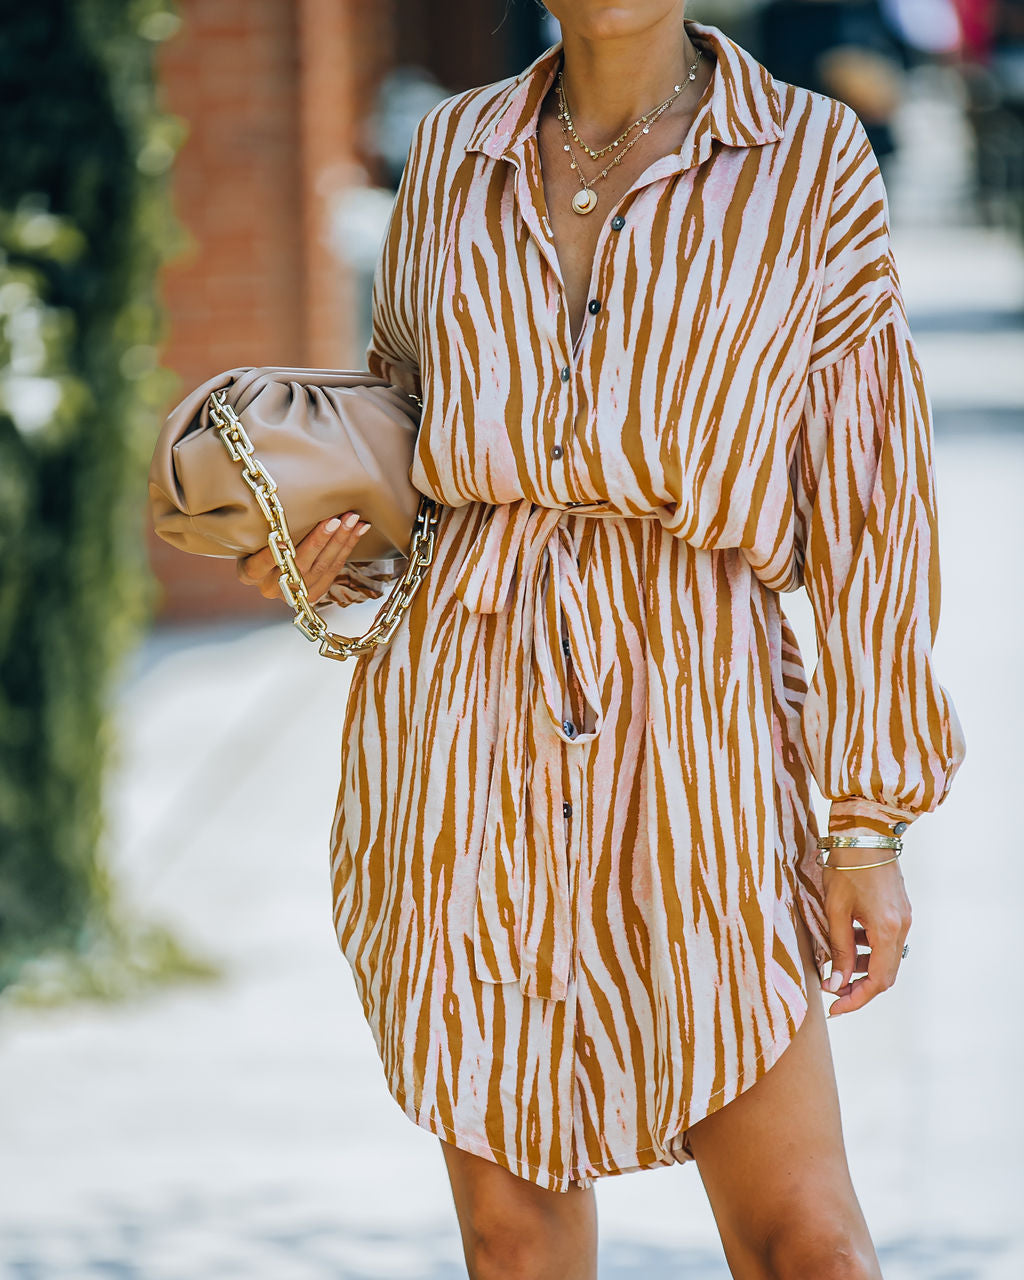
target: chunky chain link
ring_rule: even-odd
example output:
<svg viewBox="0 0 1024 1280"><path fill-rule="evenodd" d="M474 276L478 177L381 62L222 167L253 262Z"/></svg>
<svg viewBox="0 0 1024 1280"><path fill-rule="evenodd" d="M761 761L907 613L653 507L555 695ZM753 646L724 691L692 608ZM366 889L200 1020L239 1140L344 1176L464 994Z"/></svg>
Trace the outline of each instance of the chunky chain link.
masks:
<svg viewBox="0 0 1024 1280"><path fill-rule="evenodd" d="M320 655L339 661L366 652L389 641L400 622L434 557L436 527L440 514L438 503L422 494L414 525L406 569L391 590L369 629L359 637L348 637L332 632L309 600L305 584L295 561L295 548L273 478L255 455L252 443L235 411L228 402L226 390L210 394L210 417L231 459L240 465L242 479L252 492L269 526L268 546L280 572L279 585L282 596L295 613L293 623L308 640L318 644ZM422 399L411 396L422 407Z"/></svg>

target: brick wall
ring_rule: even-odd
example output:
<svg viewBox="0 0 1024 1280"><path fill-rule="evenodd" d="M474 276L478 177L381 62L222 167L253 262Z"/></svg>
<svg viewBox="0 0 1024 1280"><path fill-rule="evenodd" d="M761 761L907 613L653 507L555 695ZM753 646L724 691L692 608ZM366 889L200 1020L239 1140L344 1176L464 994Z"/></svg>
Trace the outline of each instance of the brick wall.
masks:
<svg viewBox="0 0 1024 1280"><path fill-rule="evenodd" d="M343 269L324 241L329 206L346 184L366 181L355 140L354 66L362 78L375 78L381 50L378 18L369 24L370 49L360 49L359 11L370 5L322 0L178 0L183 29L162 48L159 70L164 105L189 121L190 132L176 163L173 187L175 207L193 242L190 251L163 269L162 292L169 314L169 334L162 361L181 376L180 395L223 369L249 364L290 364L313 367L361 364L349 319L354 306ZM186 556L152 537L152 564L163 588L163 616L188 618L283 609L236 583L233 562Z"/></svg>

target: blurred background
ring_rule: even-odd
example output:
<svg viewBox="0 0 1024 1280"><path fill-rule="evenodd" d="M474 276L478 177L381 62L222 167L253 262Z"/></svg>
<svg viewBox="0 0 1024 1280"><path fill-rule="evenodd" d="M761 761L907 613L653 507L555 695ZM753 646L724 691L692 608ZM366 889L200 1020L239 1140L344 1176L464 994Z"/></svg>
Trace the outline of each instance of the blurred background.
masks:
<svg viewBox="0 0 1024 1280"><path fill-rule="evenodd" d="M535 0L41 0L34 7L0 0L0 940L0 1275L27 1280L82 1278L432 1280L466 1275L438 1140L409 1121L391 1099L331 923L328 842L349 670L323 660L290 627L285 609L236 584L232 564L180 555L147 533L144 474L162 417L187 391L220 370L241 365L363 366L371 274L415 121L440 97L517 72L558 37L558 25ZM934 410L944 588L937 661L968 734L969 755L942 810L916 823L902 864L914 910L910 952L895 988L830 1029L853 1176L889 1280L1024 1277L1021 1000L1012 977L1023 883L1013 803L1020 779L1022 490L1024 486L1024 4L1017 0L694 0L686 15L721 26L779 76L849 102L865 124L887 181L897 262ZM600 1181L601 1277L729 1276L694 1165ZM815 642L803 596L784 600L810 662ZM333 611L332 624L355 633L374 617L373 602Z"/></svg>

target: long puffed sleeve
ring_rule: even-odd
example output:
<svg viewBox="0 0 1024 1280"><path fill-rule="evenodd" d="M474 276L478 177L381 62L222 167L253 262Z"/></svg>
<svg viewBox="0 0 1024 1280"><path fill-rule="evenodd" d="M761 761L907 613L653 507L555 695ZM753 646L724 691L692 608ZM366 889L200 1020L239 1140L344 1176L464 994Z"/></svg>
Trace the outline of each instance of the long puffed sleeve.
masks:
<svg viewBox="0 0 1024 1280"><path fill-rule="evenodd" d="M887 196L873 151L855 115L834 186L823 276L800 432L790 471L797 513L798 554L816 625L818 656L801 712L804 743L818 787L830 803L830 833L860 831L891 834L895 823L912 821L940 805L966 752L963 732L953 705L935 672L932 653L939 619L940 579L931 408L905 309L890 242Z"/></svg>
<svg viewBox="0 0 1024 1280"><path fill-rule="evenodd" d="M366 367L373 374L418 397L422 395L419 365L418 278L423 246L419 229L423 224L421 203L428 195L421 180L425 157L424 140L430 112L418 123L398 187L374 274L371 299L371 336L366 352ZM348 563L329 589L328 599L341 606L383 596L395 578L403 574L408 558L401 558Z"/></svg>

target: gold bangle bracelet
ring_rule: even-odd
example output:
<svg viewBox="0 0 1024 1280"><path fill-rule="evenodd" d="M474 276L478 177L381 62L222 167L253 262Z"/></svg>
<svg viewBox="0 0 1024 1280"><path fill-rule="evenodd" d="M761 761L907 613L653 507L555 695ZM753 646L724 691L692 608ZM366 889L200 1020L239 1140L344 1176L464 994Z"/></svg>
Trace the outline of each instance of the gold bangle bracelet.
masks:
<svg viewBox="0 0 1024 1280"><path fill-rule="evenodd" d="M820 838L817 842L818 849L826 849L846 847L864 847L894 849L902 849L902 840L897 836L869 835L829 835Z"/></svg>
<svg viewBox="0 0 1024 1280"><path fill-rule="evenodd" d="M819 849L814 860L821 866L836 869L848 870L853 869L865 869L884 865L896 861L901 855L902 850L897 850L894 857L878 862L867 864L853 864L846 866L837 864L833 865L823 859L822 855L824 851Z"/></svg>

